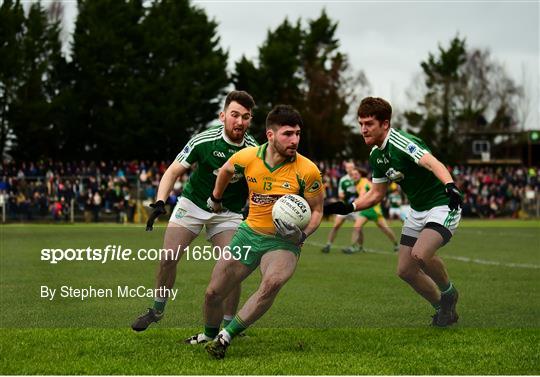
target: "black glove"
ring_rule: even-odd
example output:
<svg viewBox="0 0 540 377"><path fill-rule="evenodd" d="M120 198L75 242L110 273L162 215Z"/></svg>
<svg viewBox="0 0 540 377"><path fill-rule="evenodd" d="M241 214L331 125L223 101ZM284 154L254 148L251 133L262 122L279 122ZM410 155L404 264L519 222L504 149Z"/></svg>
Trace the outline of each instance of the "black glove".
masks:
<svg viewBox="0 0 540 377"><path fill-rule="evenodd" d="M445 190L446 194L449 198L449 203L448 205L451 210L457 210L462 207L463 201L462 195L458 188L456 187L455 183L451 182L452 183L447 183L445 186Z"/></svg>
<svg viewBox="0 0 540 377"><path fill-rule="evenodd" d="M339 201L338 202L334 202L326 205L325 204L323 212L325 216L328 215L334 214L345 215L350 213L354 211L354 207L352 203L347 204L343 202Z"/></svg>
<svg viewBox="0 0 540 377"><path fill-rule="evenodd" d="M160 200L158 200L158 201L152 204L150 204L150 207L154 209L153 210L148 219L146 227L146 231L152 231L154 222L160 215L166 214L165 205L164 201Z"/></svg>
<svg viewBox="0 0 540 377"><path fill-rule="evenodd" d="M209 211L213 213L219 213L224 211L224 208L222 204L223 200L222 198L220 199L215 198L211 192L209 199L208 197L207 202L207 206Z"/></svg>

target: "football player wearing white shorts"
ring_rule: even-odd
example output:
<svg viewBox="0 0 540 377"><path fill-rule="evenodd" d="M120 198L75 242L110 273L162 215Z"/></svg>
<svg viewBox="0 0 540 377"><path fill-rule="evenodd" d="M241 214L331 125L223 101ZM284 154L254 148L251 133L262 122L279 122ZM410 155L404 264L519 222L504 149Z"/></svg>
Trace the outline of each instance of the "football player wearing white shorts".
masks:
<svg viewBox="0 0 540 377"><path fill-rule="evenodd" d="M356 188L356 185L361 178L359 172L352 173L355 166L353 162L345 162L344 165L347 174L341 177L338 183L338 199L347 203L351 203L358 195ZM320 250L324 253L329 253L339 230L346 220L350 220L354 223L359 215L351 213L344 215L336 215L333 226L328 235L327 242L325 246ZM351 176L356 173L355 177Z"/></svg>
<svg viewBox="0 0 540 377"><path fill-rule="evenodd" d="M419 294L432 304L436 311L432 319L432 326L446 327L458 321L456 306L458 298L458 292L451 281L442 259L436 254L437 250L449 242L458 225L461 215L462 196L446 167L432 155L425 143L420 139L404 132L393 129L390 124L392 109L390 104L382 98L367 97L361 102L357 112L361 133L367 145L373 146L369 160L373 172L372 176L373 186L370 191L350 204L339 202L325 206L325 212L345 214L371 207L383 199L387 191L387 185L392 182L397 182L410 201L411 210L404 223L399 250L397 274Z"/></svg>
<svg viewBox="0 0 540 377"><path fill-rule="evenodd" d="M402 219L401 208L403 201L401 194L399 190L399 186L392 184L390 187L390 193L388 194L389 212L389 219L392 220L396 219L401 220Z"/></svg>
<svg viewBox="0 0 540 377"><path fill-rule="evenodd" d="M205 227L207 236L213 246L222 249L230 243L232 237L242 219L242 211L247 199L248 190L244 177L240 174L233 177L222 198L222 204L226 211L219 213L211 213L207 206L207 199L211 195L219 169L233 154L246 147L257 145L256 141L246 133L252 118L252 110L255 105L253 98L246 91L232 91L226 97L223 111L218 115L221 123L192 137L163 175L159 185L156 201L152 206L153 211L149 217L146 230L152 230L154 221L161 215L165 214L165 203L176 180L187 172L193 164L197 164L196 170L192 173L178 202L172 213L164 237L163 250L173 250L166 255L162 253L157 271L155 286L157 293L151 308L132 323L132 330L143 331L152 323L162 320L167 299L167 294L175 283L177 265L185 250ZM236 313L240 295L240 285L231 291L224 305L224 325L228 324ZM188 339L189 342L200 343L199 339Z"/></svg>

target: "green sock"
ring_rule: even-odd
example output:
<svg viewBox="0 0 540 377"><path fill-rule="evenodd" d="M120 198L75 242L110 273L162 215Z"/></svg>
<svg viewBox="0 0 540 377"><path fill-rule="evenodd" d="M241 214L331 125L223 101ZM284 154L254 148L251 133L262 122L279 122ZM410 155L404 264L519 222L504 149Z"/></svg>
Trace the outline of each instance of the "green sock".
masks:
<svg viewBox="0 0 540 377"><path fill-rule="evenodd" d="M156 299L154 300L153 309L156 310L156 311L161 313L164 311L166 303L166 299ZM162 301L157 301L159 300L164 300Z"/></svg>
<svg viewBox="0 0 540 377"><path fill-rule="evenodd" d="M244 323L237 314L232 321L226 326L225 330L230 334L231 338L235 337L237 335L246 329L248 326L244 324Z"/></svg>
<svg viewBox="0 0 540 377"><path fill-rule="evenodd" d="M440 292L441 290L441 295L445 295L453 293L455 290L455 289L451 281L448 281L450 282L446 285L443 285L439 286Z"/></svg>
<svg viewBox="0 0 540 377"><path fill-rule="evenodd" d="M206 325L204 327L204 335L206 335L208 337L213 339L214 338L218 335L219 331L219 327L214 327Z"/></svg>
<svg viewBox="0 0 540 377"><path fill-rule="evenodd" d="M229 325L230 321L231 322L234 317L232 316L225 315L222 322L222 327L224 328Z"/></svg>

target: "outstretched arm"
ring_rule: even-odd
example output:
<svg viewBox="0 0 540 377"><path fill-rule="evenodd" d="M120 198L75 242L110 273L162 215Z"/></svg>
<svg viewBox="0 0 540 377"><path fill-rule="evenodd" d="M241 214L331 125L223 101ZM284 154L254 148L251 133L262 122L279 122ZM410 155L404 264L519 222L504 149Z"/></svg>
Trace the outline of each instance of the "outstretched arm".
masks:
<svg viewBox="0 0 540 377"><path fill-rule="evenodd" d="M418 164L423 167L429 170L444 184L452 183L453 179L446 167L436 158L430 153L426 153L418 160Z"/></svg>
<svg viewBox="0 0 540 377"><path fill-rule="evenodd" d="M449 203L448 205L451 210L458 210L462 206L463 202L462 194L456 186L450 173L444 165L430 153L427 153L422 156L418 162L419 165L431 171L445 186L445 190L446 194L449 198Z"/></svg>
<svg viewBox="0 0 540 377"><path fill-rule="evenodd" d="M177 178L182 175L187 171L187 168L175 160L167 169L160 181L157 195L156 202L149 205L153 209L147 220L146 231L152 231L155 220L160 216L166 214L165 203Z"/></svg>
<svg viewBox="0 0 540 377"><path fill-rule="evenodd" d="M335 202L324 206L324 214L327 215L336 214L345 215L355 211L358 211L369 208L380 202L384 197L386 193L387 187L387 183L373 183L372 188L363 196L357 199L353 202L349 204L342 202Z"/></svg>
<svg viewBox="0 0 540 377"><path fill-rule="evenodd" d="M231 180L233 176L235 171L234 166L227 161L220 169L216 180L212 195L216 199L221 200L224 192Z"/></svg>
<svg viewBox="0 0 540 377"><path fill-rule="evenodd" d="M383 199L386 194L387 190L387 183L373 183L370 190L366 192L364 188L364 193L353 202L354 211L358 211L366 209L372 207Z"/></svg>
<svg viewBox="0 0 540 377"><path fill-rule="evenodd" d="M174 161L167 169L163 175L160 181L157 194L156 201L161 201L165 202L169 196L173 186L177 179L179 177L186 173L187 168L185 167L177 161Z"/></svg>

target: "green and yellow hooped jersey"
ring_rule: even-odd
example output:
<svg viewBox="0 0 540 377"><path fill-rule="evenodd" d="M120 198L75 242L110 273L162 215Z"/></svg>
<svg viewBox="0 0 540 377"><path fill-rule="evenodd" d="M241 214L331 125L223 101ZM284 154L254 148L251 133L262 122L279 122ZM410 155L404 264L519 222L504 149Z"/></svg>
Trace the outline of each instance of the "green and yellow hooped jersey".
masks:
<svg viewBox="0 0 540 377"><path fill-rule="evenodd" d="M229 140L225 134L223 125L217 125L191 138L181 152L177 155L176 160L188 169L192 164L197 163L197 168L191 175L185 187L182 195L190 200L202 209L207 210L207 201L213 189L219 169L235 153L249 146L257 146L255 139L246 133L242 142L237 144ZM248 191L246 181L242 174L235 174L223 195L223 206L233 212L240 213L246 202Z"/></svg>
<svg viewBox="0 0 540 377"><path fill-rule="evenodd" d="M407 196L413 209L417 211L424 211L440 205L448 205L448 200L443 183L429 170L417 164L422 156L430 151L424 142L419 138L399 130L390 128L386 138L380 148L375 145L370 154L369 161L373 171L372 176L373 183L395 182L400 185L403 191Z"/></svg>

